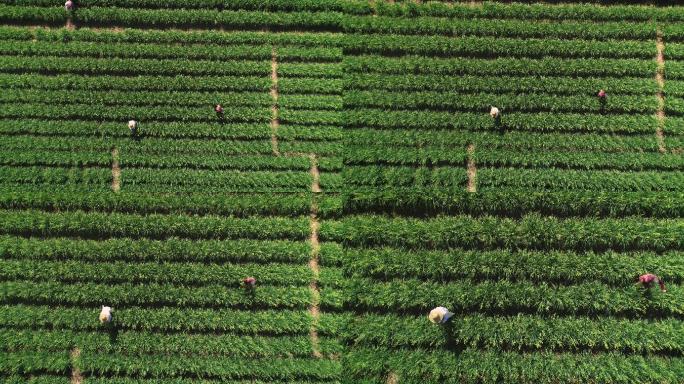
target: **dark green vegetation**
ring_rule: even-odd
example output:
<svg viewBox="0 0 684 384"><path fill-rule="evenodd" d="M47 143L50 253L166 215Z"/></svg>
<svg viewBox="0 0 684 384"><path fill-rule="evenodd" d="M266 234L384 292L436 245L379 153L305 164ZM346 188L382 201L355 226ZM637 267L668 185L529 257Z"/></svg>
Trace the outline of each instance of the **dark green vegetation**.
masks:
<svg viewBox="0 0 684 384"><path fill-rule="evenodd" d="M0 381L11 383L205 384L210 383L679 383L684 381L684 102L684 7L655 6L649 1L587 1L595 4L437 2L341 0L82 0L71 13L53 0L0 0ZM668 293L645 292L634 285L638 276L649 271L666 279ZM426 313L441 304L457 313L448 328L429 324ZM114 306L114 326L98 324L100 305ZM491 104L503 110L502 126L496 127L488 114ZM246 276L257 277L257 289L249 294L239 283ZM126 125L131 118L140 121L139 137L132 140ZM226 109L221 122L212 110L217 102ZM609 93L605 106L596 97L599 88Z"/></svg>

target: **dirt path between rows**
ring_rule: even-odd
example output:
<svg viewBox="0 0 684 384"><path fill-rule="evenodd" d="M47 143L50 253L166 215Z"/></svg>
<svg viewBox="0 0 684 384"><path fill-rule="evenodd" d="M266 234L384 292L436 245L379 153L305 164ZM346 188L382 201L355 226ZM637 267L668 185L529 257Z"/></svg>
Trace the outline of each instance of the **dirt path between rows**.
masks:
<svg viewBox="0 0 684 384"><path fill-rule="evenodd" d="M664 83L665 63L664 50L665 48L662 31L658 28L656 36L656 40L657 56L656 54L657 69L655 78L659 89L657 95L658 100L657 121L658 119L656 134L659 152L666 153L666 149L664 137L665 119L665 106Z"/></svg>
<svg viewBox="0 0 684 384"><path fill-rule="evenodd" d="M467 148L467 172L468 180L467 191L473 193L477 191L477 172L474 155L475 151L475 144L469 144Z"/></svg>
<svg viewBox="0 0 684 384"><path fill-rule="evenodd" d="M320 273L319 258L320 250L319 235L320 223L318 219L318 204L316 199L318 193L322 192L319 181L320 179L316 156L310 154L312 182L311 189L313 193L310 214L310 229L311 257L309 263L309 268L311 269L313 276L310 286L312 297L312 302L309 308L309 312L313 319L313 322L310 331L310 335L312 346L313 356L317 358L322 358L317 330L320 317L320 300L319 277Z"/></svg>
<svg viewBox="0 0 684 384"><path fill-rule="evenodd" d="M119 153L118 148L114 147L111 152L112 156L112 183L111 187L114 192L119 192L120 188L121 172L119 162Z"/></svg>
<svg viewBox="0 0 684 384"><path fill-rule="evenodd" d="M84 379L79 368L77 366L76 361L80 356L81 352L79 348L76 347L71 350L70 355L71 375L70 384L82 384L84 381Z"/></svg>

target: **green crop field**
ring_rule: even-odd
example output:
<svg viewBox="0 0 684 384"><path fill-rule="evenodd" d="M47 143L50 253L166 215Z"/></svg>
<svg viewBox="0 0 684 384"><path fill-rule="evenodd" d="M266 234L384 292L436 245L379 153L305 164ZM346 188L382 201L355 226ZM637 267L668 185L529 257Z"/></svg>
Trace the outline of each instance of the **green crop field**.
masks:
<svg viewBox="0 0 684 384"><path fill-rule="evenodd" d="M684 9L678 1L614 0L555 1L285 0L77 0L69 12L61 0L0 0L0 382L13 384L410 383L683 383L684 379ZM638 276L654 272L666 281L667 293L636 286ZM432 325L426 314L438 305L456 313L447 326ZM99 323L100 306L114 307L112 323ZM492 105L502 110L501 125L488 115ZM258 279L253 291L240 284L249 275ZM131 137L127 124L138 120L138 137ZM226 109L222 120L213 111L219 102ZM608 93L605 104L596 96L601 88Z"/></svg>

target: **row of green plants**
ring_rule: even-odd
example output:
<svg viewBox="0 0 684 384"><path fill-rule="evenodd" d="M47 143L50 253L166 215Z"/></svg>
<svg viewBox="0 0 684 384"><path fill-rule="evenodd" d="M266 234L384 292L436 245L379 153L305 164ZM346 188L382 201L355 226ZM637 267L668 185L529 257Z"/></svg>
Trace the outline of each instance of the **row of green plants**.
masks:
<svg viewBox="0 0 684 384"><path fill-rule="evenodd" d="M49 56L33 57L1 56L0 61L0 70L7 73L29 73L34 72L46 74L62 74L66 73L86 75L180 75L211 75L270 76L271 70L271 61L214 61L206 60L166 59L162 60L152 59L102 58L64 57Z"/></svg>
<svg viewBox="0 0 684 384"><path fill-rule="evenodd" d="M310 337L302 335L291 335L273 337L257 335L245 335L219 334L215 335L180 333L171 334L131 331L120 332L114 342L106 332L84 332L64 330L55 331L47 330L1 330L0 341L6 351L16 352L27 351L46 352L50 351L69 350L77 346L84 352L104 352L112 354L137 355L150 354L191 354L237 356L245 358L258 358L267 357L280 358L288 356L305 357L311 356L312 348Z"/></svg>
<svg viewBox="0 0 684 384"><path fill-rule="evenodd" d="M260 285L281 287L294 286L307 286L313 278L313 274L306 264L297 265L273 263L265 264L221 264L187 263L125 262L111 262L85 263L79 261L1 260L0 265L0 277L3 281L22 280L41 282L119 284L124 283L151 283L195 286L204 285L220 285L229 288L240 288L241 279L247 276L258 276Z"/></svg>
<svg viewBox="0 0 684 384"><path fill-rule="evenodd" d="M58 261L105 262L169 263L176 262L214 263L218 264L231 263L256 263L268 265L274 263L306 264L310 259L311 246L303 241L277 240L250 240L246 239L228 240L192 240L173 238L162 240L114 238L99 241L65 238L51 238L47 239L29 238L5 235L0 235L0 254L3 259L10 260ZM338 247L323 245L323 249L332 257L342 251Z"/></svg>
<svg viewBox="0 0 684 384"><path fill-rule="evenodd" d="M0 52L4 55L31 56L84 57L95 57L165 59L216 60L271 60L274 48L279 62L321 62L338 61L342 58L339 49L296 47L273 48L267 45L235 45L231 46L213 45L195 45L171 46L160 44L83 42L75 41L64 43L52 41L36 41L6 40L0 42Z"/></svg>
<svg viewBox="0 0 684 384"><path fill-rule="evenodd" d="M220 186L225 188L226 192L233 190L242 190L249 191L251 187L257 189L262 188L267 190L271 187L281 187L302 188L304 191L311 186L312 178L309 172L285 171L252 171L248 172L236 171L224 171L180 169L123 168L121 176L121 185L134 184L160 184L172 186L190 185L195 186Z"/></svg>
<svg viewBox="0 0 684 384"><path fill-rule="evenodd" d="M448 91L464 93L481 93L490 92L494 89L501 93L520 94L538 94L584 96L596 96L596 89L604 89L611 95L656 95L658 89L652 78L647 78L647 71L637 73L641 78L627 78L603 77L589 78L550 76L541 77L525 75L517 76L495 76L475 73L471 75L451 76L447 74L413 74L423 71L424 67L417 65L410 67L406 73L401 74L400 69L384 65L391 63L388 59L384 62L379 72L383 72L384 68L396 74L384 73L357 73L362 67L364 72L368 72L375 69L375 65L371 63L369 57L364 57L362 62L356 62L357 58L346 60L347 68L356 72L345 74L345 90L371 90L399 92L420 91ZM669 93L675 87L671 81L665 84ZM488 62L477 62L480 69L487 68ZM558 67L557 71L561 74L565 67ZM593 71L599 64L594 63ZM624 66L628 68L639 68L632 66Z"/></svg>
<svg viewBox="0 0 684 384"><path fill-rule="evenodd" d="M576 133L572 134L548 132L544 133L510 131L503 134L492 132L476 132L449 130L428 130L414 129L394 130L354 129L353 134L344 138L345 147L352 147L363 146L380 150L380 147L419 147L425 149L441 149L445 152L454 152L456 148L465 148L471 143L476 146L475 155L482 150L533 150L536 154L540 154L544 151L560 151L565 150L607 152L658 152L657 142L652 132L639 135L606 135L590 133Z"/></svg>
<svg viewBox="0 0 684 384"><path fill-rule="evenodd" d="M465 186L467 182L467 176L465 167L461 168L442 167L434 168L395 167L372 165L368 166L346 167L341 176L344 178L345 187L353 189L355 185L372 186L380 187L385 185L424 188L451 188L461 186Z"/></svg>
<svg viewBox="0 0 684 384"><path fill-rule="evenodd" d="M509 131L514 130L536 132L540 133L545 132L635 134L646 134L655 132L659 121L652 115L614 115L610 116L566 113L561 114L544 112L532 113L522 113L503 110L502 124L497 128L485 107L480 113L465 112L454 114L455 113L428 111L386 111L373 109L344 110L342 119L335 120L336 115L329 112L324 115L331 115L330 122L341 120L350 127L374 128L400 130L407 129L460 129L474 131ZM304 112L290 112L290 114L304 115L301 120L314 118Z"/></svg>
<svg viewBox="0 0 684 384"><path fill-rule="evenodd" d="M537 88L542 87L552 90L560 89L562 93L577 93L590 94L595 92L596 77L609 77L599 81L601 87L610 85L609 91L620 93L623 87L631 88L636 81L640 89L656 89L653 84L644 86L644 82L630 78L635 77L653 79L656 67L653 57L646 59L608 59L582 58L566 59L555 57L529 58L519 58L501 57L484 59L461 57L452 57L444 58L410 55L399 57L389 57L369 54L365 55L345 57L344 66L346 72L363 74L402 75L471 75L481 79L479 81L468 78L464 80L475 81L479 84L488 84L492 87L503 86L505 90L516 85L505 85L506 79L492 79L492 77L509 76L524 76L523 84L516 87L529 87L528 83L532 82ZM546 80L537 78L542 75L555 78L559 76L580 77L592 77L590 80L560 78L558 83L546 81L546 85L540 85L540 82ZM587 80L592 85L592 89L574 88L567 84L586 84ZM460 81L457 79L440 79L444 86ZM528 79L534 75L537 79Z"/></svg>
<svg viewBox="0 0 684 384"><path fill-rule="evenodd" d="M547 317L523 315L511 316L485 316L476 314L454 317L451 321L452 325L446 330L436 327L425 320L424 316L412 317L385 316L368 314L352 320L343 337L358 346L383 346L389 349L400 348L447 348L450 340L461 348L467 348L491 350L580 352L585 351L612 351L641 354L666 354L681 355L684 350L684 342L681 335L684 324L681 320L668 319L659 321L615 319L602 317L597 319L585 317Z"/></svg>
<svg viewBox="0 0 684 384"><path fill-rule="evenodd" d="M513 251L507 250L479 251L456 249L445 251L436 251L430 250L410 251L385 247L374 249L346 249L342 252L322 253L324 265L341 266L348 277L368 277L381 280L409 278L426 279L433 281L451 281L461 279L470 279L474 281L494 280L527 281L535 281L542 280L549 283L568 284L577 284L587 281L599 281L609 285L623 287L633 285L640 274L645 271L655 271L668 283L681 283L684 279L684 265L681 252L669 252L662 254L651 252L601 252L535 251L525 250Z"/></svg>
<svg viewBox="0 0 684 384"><path fill-rule="evenodd" d="M347 35L344 40L346 54L369 54L461 56L491 58L497 57L542 58L548 56L563 58L616 58L653 59L656 55L656 47L654 42L622 41L605 41L571 40L544 38L534 39L520 39L497 37L477 37L467 36L456 39L442 36L363 35Z"/></svg>
<svg viewBox="0 0 684 384"><path fill-rule="evenodd" d="M676 299L682 289L669 283L667 295L652 291L650 295L633 284L623 288L619 288L592 281L568 286L561 286L542 281L486 281L477 283L467 280L454 281L449 283L427 281L423 279L402 279L382 282L372 279L357 278L345 283L344 288L336 292L340 297L325 294L334 288L323 289L322 305L337 308L340 301L345 307L360 311L405 312L425 315L437 305L442 305L457 313L510 314L524 313L546 315L577 315L661 318L674 317L680 319L684 313L684 305Z"/></svg>
<svg viewBox="0 0 684 384"><path fill-rule="evenodd" d="M15 375L50 374L57 374L65 376L70 372L71 361L68 351L54 352L10 352L0 351L0 374L5 375Z"/></svg>
<svg viewBox="0 0 684 384"><path fill-rule="evenodd" d="M437 350L422 349L414 350L391 350L369 347L352 349L345 357L345 372L358 382L380 383L391 372L399 377L402 383L417 384L428 381L437 382L455 382L467 384L492 384L504 382L552 384L556 383L625 384L638 380L671 384L677 383L684 374L684 363L681 358L656 356L628 355L619 352L601 353L584 352L580 353L536 352L524 353L504 351L485 351L468 348L455 354Z"/></svg>
<svg viewBox="0 0 684 384"><path fill-rule="evenodd" d="M123 308L114 308L117 328L121 331L128 330L163 332L171 333L181 331L200 333L231 332L241 334L291 335L295 334L308 335L313 319L307 310L273 310L208 309L174 308L165 307L153 308L121 307ZM83 308L53 306L6 305L0 305L0 325L14 329L32 329L47 328L57 330L101 330L103 326L98 322L99 305Z"/></svg>
<svg viewBox="0 0 684 384"><path fill-rule="evenodd" d="M308 239L310 232L308 217L293 218L277 217L251 217L245 218L210 216L164 215L157 214L139 215L115 213L85 212L80 211L51 213L33 210L20 211L0 210L0 232L6 234L40 236L75 236L94 239L117 237L160 239L179 237L191 239L252 239L275 240L283 239L296 240Z"/></svg>
<svg viewBox="0 0 684 384"><path fill-rule="evenodd" d="M300 287L279 287L268 285L261 285L251 293L246 293L244 288L233 288L218 284L211 284L189 287L184 285L162 284L148 282L144 284L123 283L119 284L76 283L70 284L55 282L47 282L4 280L3 290L0 294L0 302L11 304L22 303L26 304L67 305L97 307L105 302L115 307L138 306L148 308L155 308L161 306L176 306L186 308L252 308L256 309L277 308L306 309L312 304L312 293L307 285Z"/></svg>
<svg viewBox="0 0 684 384"><path fill-rule="evenodd" d="M684 185L684 174L679 171L670 172L660 171L625 172L610 170L606 171L602 170L525 169L517 168L483 168L478 168L477 177L478 187L484 189L492 188L501 189L509 187L518 189L565 190L611 191L615 192L626 191L642 192L659 191L667 191L678 192Z"/></svg>
<svg viewBox="0 0 684 384"><path fill-rule="evenodd" d="M467 159L465 148L412 148L400 147L388 152L386 143L383 147L363 146L353 146L345 145L343 153L345 164L350 165L376 165L380 164L389 165L421 165L425 166L430 165L439 165L443 166L448 165L462 167L464 172ZM345 168L353 172L355 168Z"/></svg>
<svg viewBox="0 0 684 384"><path fill-rule="evenodd" d="M415 188L392 188L386 186L382 189L357 187L352 192L346 192L342 198L345 213L367 213L372 212L381 214L389 211L409 216L430 216L450 214L493 215L512 217L519 217L531 212L560 217L613 217L638 216L676 219L684 216L684 194L680 192L643 192L592 190L560 190L544 191L536 189L517 189L510 187L504 189L488 188L479 191L475 194L467 192L462 188L453 189Z"/></svg>
<svg viewBox="0 0 684 384"><path fill-rule="evenodd" d="M35 166L33 167L4 167L0 169L0 180L3 184L8 183L37 184L53 184L58 185L62 184L73 185L107 185L111 184L112 178L111 168L53 168L47 167Z"/></svg>
<svg viewBox="0 0 684 384"><path fill-rule="evenodd" d="M133 153L120 152L119 163L122 168L141 168L172 169L183 168L182 171L191 170L231 170L254 171L307 171L311 168L309 159L302 157L278 157L271 155L248 155L228 156L224 154L212 155L173 153L154 155L133 149ZM2 155L0 155L0 163L2 163ZM255 178L259 179L258 173Z"/></svg>
<svg viewBox="0 0 684 384"><path fill-rule="evenodd" d="M490 105L495 105L501 110L521 112L565 112L594 114L599 113L622 114L654 114L658 108L657 98L652 95L644 96L625 96L621 95L611 96L610 102L602 106L595 95L569 96L560 96L545 94L517 94L495 93L458 94L453 92L413 91L407 92L390 92L382 91L352 91L344 93L344 101L345 107L356 108L377 108L393 110L404 110L423 109L445 111L469 111L473 112L487 110Z"/></svg>
<svg viewBox="0 0 684 384"><path fill-rule="evenodd" d="M546 168L599 169L608 169L626 171L640 171L649 170L672 171L684 169L684 159L680 156L673 154L663 154L655 152L632 152L610 153L554 151L536 152L532 153L514 150L479 148L474 152L474 158L478 166L514 167Z"/></svg>
<svg viewBox="0 0 684 384"><path fill-rule="evenodd" d="M440 217L423 220L412 218L393 218L377 215L366 215L350 216L338 221L327 220L322 222L320 236L322 241L339 241L351 246L389 246L412 249L447 249L456 248L479 249L532 249L545 250L560 249L581 251L622 250L642 250L665 251L684 249L684 238L680 236L684 223L675 219L656 219L637 217L611 218L569 218L547 217L532 212L519 218L505 218L488 215L477 217L466 216Z"/></svg>
<svg viewBox="0 0 684 384"><path fill-rule="evenodd" d="M30 148L28 151L18 151L6 150L0 153L0 165L6 166L57 167L107 167L111 165L111 155L106 152L40 152Z"/></svg>

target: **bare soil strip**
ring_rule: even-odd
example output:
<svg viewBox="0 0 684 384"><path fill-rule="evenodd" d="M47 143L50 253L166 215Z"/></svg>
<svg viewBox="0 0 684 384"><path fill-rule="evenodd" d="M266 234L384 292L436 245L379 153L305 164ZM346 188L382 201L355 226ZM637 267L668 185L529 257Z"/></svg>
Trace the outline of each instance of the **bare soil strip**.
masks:
<svg viewBox="0 0 684 384"><path fill-rule="evenodd" d="M71 376L71 381L70 379L71 384L79 384L83 383L84 379L79 369L75 363L79 356L81 352L79 348L76 347L71 350L70 354Z"/></svg>
<svg viewBox="0 0 684 384"><path fill-rule="evenodd" d="M120 192L120 186L121 172L119 164L119 154L118 150L115 146L111 151L112 157L112 185L111 187L114 192Z"/></svg>
<svg viewBox="0 0 684 384"><path fill-rule="evenodd" d="M467 191L473 193L477 191L477 171L474 156L475 148L475 144L470 144L467 148L467 172L468 180Z"/></svg>
<svg viewBox="0 0 684 384"><path fill-rule="evenodd" d="M386 380L386 384L397 384L399 381L399 379L398 375L394 372L389 372L389 373Z"/></svg>
<svg viewBox="0 0 684 384"><path fill-rule="evenodd" d="M310 331L310 336L312 345L313 355L316 358L322 358L322 354L320 350L317 329L320 316L320 292L318 283L320 271L319 264L320 243L319 242L319 232L320 224L318 218L318 207L316 199L316 194L322 192L319 182L320 178L317 164L317 160L314 154L309 155L311 162L311 166L312 184L311 189L313 193L310 214L310 229L311 257L309 263L309 267L313 274L313 278L310 284L310 289L312 293L312 303L309 309L309 312L313 318L313 322Z"/></svg>
<svg viewBox="0 0 684 384"><path fill-rule="evenodd" d="M68 17L66 21L66 26L65 24L66 29L72 31L76 29L75 25L73 22L72 17Z"/></svg>
<svg viewBox="0 0 684 384"><path fill-rule="evenodd" d="M272 114L271 119L271 144L274 155L280 156L280 154L278 146L277 133L279 126L279 113L278 100L279 96L278 87L278 76L277 71L278 67L277 60L277 53L275 47L272 49L271 74L271 81L272 83L270 92L273 102L271 110Z"/></svg>
<svg viewBox="0 0 684 384"><path fill-rule="evenodd" d="M665 117L664 77L665 65L664 49L665 49L662 32L658 27L656 38L656 43L657 53L656 58L657 66L656 77L655 77L659 90L657 94L658 102L658 108L657 112L658 126L656 132L657 139L659 150L659 152L664 153L666 152L664 137Z"/></svg>

